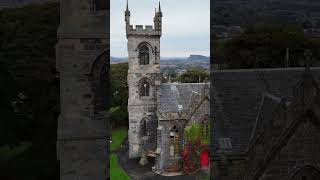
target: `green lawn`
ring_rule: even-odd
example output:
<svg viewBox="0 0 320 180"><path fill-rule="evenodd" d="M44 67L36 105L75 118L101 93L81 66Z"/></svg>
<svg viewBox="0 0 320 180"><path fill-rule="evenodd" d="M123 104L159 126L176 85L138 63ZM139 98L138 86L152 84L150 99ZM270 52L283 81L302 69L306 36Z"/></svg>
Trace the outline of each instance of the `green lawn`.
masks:
<svg viewBox="0 0 320 180"><path fill-rule="evenodd" d="M8 160L12 159L18 155L24 152L29 148L30 148L32 144L29 142L23 142L19 144L11 147L7 145L3 146L0 147L0 160L1 162L10 161Z"/></svg>
<svg viewBox="0 0 320 180"><path fill-rule="evenodd" d="M209 180L209 178L203 178L200 180Z"/></svg>
<svg viewBox="0 0 320 180"><path fill-rule="evenodd" d="M120 147L123 142L127 137L128 133L128 130L125 128L118 128L120 129L116 129L112 131L112 136L111 138L112 142L110 144L110 150L111 152L119 148L120 148Z"/></svg>
<svg viewBox="0 0 320 180"><path fill-rule="evenodd" d="M112 153L110 155L110 179L113 180L130 180L130 178L120 166L118 162L118 158L116 154ZM110 150L111 152L119 148L123 142L127 137L127 132L128 132L126 128L121 128L113 130L112 131L112 136L111 138L112 142L110 145Z"/></svg>
<svg viewBox="0 0 320 180"><path fill-rule="evenodd" d="M130 180L129 176L125 173L125 172L120 166L118 162L118 157L114 154L112 153L110 156L110 179L113 180Z"/></svg>

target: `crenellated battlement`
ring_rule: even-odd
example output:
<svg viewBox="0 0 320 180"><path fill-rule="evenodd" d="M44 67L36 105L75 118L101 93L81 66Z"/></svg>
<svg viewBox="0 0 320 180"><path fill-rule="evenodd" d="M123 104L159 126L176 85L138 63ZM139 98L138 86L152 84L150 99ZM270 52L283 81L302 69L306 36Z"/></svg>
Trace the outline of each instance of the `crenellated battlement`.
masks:
<svg viewBox="0 0 320 180"><path fill-rule="evenodd" d="M157 36L161 36L161 31L156 30L154 27L155 26L149 25L144 25L146 26L140 25L128 25L126 31L127 29L127 36L130 35L144 35Z"/></svg>
<svg viewBox="0 0 320 180"><path fill-rule="evenodd" d="M154 26L150 25L142 26L144 25L135 25L135 28L134 26L130 24L130 18L131 14L129 10L128 3L127 1L127 5L125 13L126 31L127 37L133 35L153 36L161 36L162 34L162 17L163 17L160 4L159 2L159 5L158 12L156 8L154 19Z"/></svg>

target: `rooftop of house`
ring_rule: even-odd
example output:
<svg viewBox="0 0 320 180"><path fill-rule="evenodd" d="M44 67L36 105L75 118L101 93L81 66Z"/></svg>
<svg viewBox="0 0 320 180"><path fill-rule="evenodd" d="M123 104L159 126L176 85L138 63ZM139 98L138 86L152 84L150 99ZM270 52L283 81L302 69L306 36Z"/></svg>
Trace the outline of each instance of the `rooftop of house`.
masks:
<svg viewBox="0 0 320 180"><path fill-rule="evenodd" d="M232 148L228 149L228 153L233 154L240 154L244 153L247 147L258 119L269 119L276 106L280 103L282 98L286 98L288 104L293 100L293 91L299 81L303 80L302 74L304 73L305 69L304 67L300 68L283 68L261 69L248 69L226 70L216 70L212 72L213 94L211 108L215 110L212 112L213 124L212 134L214 138L210 141L215 154L219 153L222 149L219 139L228 138L230 139ZM315 67L310 69L315 81L320 82L320 67Z"/></svg>
<svg viewBox="0 0 320 180"><path fill-rule="evenodd" d="M183 112L187 111L196 97L203 97L203 95L208 95L209 92L207 91L205 87L209 87L208 84L204 83L163 83L160 87L159 93L158 110L158 111L162 113L165 112Z"/></svg>

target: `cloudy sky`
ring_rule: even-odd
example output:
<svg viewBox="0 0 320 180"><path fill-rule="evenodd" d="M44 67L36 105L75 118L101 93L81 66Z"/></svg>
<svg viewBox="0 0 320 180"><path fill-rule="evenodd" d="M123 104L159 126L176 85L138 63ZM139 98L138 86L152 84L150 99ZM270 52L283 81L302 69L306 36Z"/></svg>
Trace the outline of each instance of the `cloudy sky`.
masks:
<svg viewBox="0 0 320 180"><path fill-rule="evenodd" d="M161 0L161 7L163 14L163 34L161 38L161 57L186 57L192 54L196 54L210 56L210 0ZM111 45L110 43L111 51L111 56L120 57L126 57L127 55L125 28L124 13L126 5L126 0L111 0ZM131 12L131 25L153 25L153 20L155 8L158 7L159 0L129 0L129 9Z"/></svg>

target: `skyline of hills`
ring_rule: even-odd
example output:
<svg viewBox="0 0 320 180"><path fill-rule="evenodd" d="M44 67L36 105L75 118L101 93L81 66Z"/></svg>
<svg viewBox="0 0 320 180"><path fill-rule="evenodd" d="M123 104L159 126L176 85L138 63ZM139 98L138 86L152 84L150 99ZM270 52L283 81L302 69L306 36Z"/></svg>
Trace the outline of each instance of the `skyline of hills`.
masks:
<svg viewBox="0 0 320 180"><path fill-rule="evenodd" d="M210 61L210 57L209 56L197 55L193 55L193 54L188 57L161 57L160 60L163 61L193 61L193 62L198 61L203 62L208 61L208 62ZM110 56L110 58L111 64L118 63L127 62L128 57L120 57Z"/></svg>

